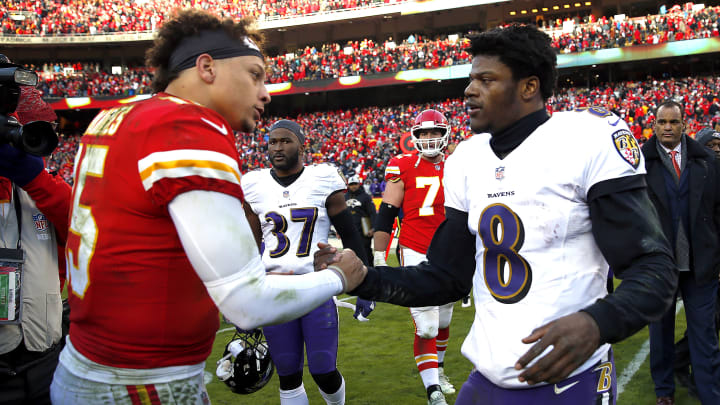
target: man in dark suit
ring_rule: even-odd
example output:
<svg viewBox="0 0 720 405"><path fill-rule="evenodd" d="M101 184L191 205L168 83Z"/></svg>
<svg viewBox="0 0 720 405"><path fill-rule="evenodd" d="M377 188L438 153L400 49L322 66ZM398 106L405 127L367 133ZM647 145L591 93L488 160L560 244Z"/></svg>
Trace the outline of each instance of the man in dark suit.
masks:
<svg viewBox="0 0 720 405"><path fill-rule="evenodd" d="M684 133L683 106L673 101L664 101L657 107L654 136L643 145L642 150L646 160L648 191L651 200L658 213L663 230L674 249L677 268L680 273L677 294L682 296L686 313L692 369L700 400L705 405L720 404L720 353L713 323L718 285L718 274L720 270L720 243L717 236L720 225L720 168L713 154ZM650 324L650 365L658 404L667 405L675 404L673 399L675 387L673 375L675 311L673 306L660 321Z"/></svg>
<svg viewBox="0 0 720 405"><path fill-rule="evenodd" d="M675 344L675 360L674 365L676 378L679 383L687 388L691 396L697 398L697 390L692 378L690 371L690 356L689 345L686 331L682 339ZM716 159L720 159L720 132L716 131L710 127L704 127L696 133L695 140L700 144L710 149L715 153ZM715 318L715 328L717 334L720 329L720 294L716 303ZM717 291L720 293L720 287Z"/></svg>

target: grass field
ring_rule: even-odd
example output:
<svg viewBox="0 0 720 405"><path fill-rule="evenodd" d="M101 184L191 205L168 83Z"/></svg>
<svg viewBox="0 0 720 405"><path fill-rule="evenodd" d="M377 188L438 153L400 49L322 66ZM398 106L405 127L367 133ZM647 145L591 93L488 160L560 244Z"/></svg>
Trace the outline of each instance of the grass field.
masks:
<svg viewBox="0 0 720 405"><path fill-rule="evenodd" d="M414 329L408 309L387 304L379 303L367 322L358 322L352 316L352 310L340 307L340 339L338 359L338 367L346 381L346 403L359 405L406 404L427 404L423 387L414 362L412 345ZM649 357L641 355L647 346L648 333L647 328L614 347L618 381L623 385L617 404L628 405L655 405L653 386L649 371ZM232 330L222 331L232 326L223 324L217 336L212 353L205 369L214 376L207 387L212 403L216 405L242 404L263 405L279 404L277 375L273 377L269 384L261 390L251 395L240 395L232 393L225 385L214 377L217 359L221 357L225 345L232 336ZM474 307L462 308L458 302L455 307L450 333L450 339L445 360L445 370L458 392L473 366L460 354L460 347L471 325L474 314ZM304 384L311 404L325 404L306 368L304 375ZM677 405L700 404L697 400L690 398L685 389L678 386L675 396ZM677 318L676 334L680 337L685 327L684 313L680 311ZM449 404L453 403L455 395L446 396Z"/></svg>

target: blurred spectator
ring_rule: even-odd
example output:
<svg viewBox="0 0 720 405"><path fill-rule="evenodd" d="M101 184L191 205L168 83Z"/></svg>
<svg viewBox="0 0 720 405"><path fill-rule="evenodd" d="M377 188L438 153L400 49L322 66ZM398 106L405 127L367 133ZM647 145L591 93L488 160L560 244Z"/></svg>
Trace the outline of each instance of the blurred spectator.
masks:
<svg viewBox="0 0 720 405"><path fill-rule="evenodd" d="M240 154L241 171L245 173L258 168L269 167L266 160L267 124L282 118L288 118L296 121L308 129L306 142L307 162L332 162L337 164L348 178L356 174L367 181L369 194L380 197L382 190L381 184L386 164L392 156L400 153L399 138L410 130L406 124L419 111L433 107L445 113L452 127L450 143L456 143L470 136L466 110L462 99L449 99L444 101L386 107L372 107L308 113L290 117L268 117L258 125L255 133L236 133L236 144ZM720 128L720 119L710 115L711 106L718 103L717 90L720 86L720 76L708 77L690 77L677 79L630 81L599 85L588 88L573 87L560 89L547 101L549 112L570 110L596 105L609 109L627 121L638 141L642 143L652 135L653 112L658 103L667 98L672 98L683 102L693 114L686 117L687 133L692 137L702 127L716 123ZM48 162L48 168L57 171L67 181L71 181L73 161L81 129L60 124L60 144Z"/></svg>
<svg viewBox="0 0 720 405"><path fill-rule="evenodd" d="M229 2L218 0L153 0L130 2L119 0L105 0L99 1L77 0L62 1L54 0L22 0L18 1L0 1L0 25L1 33L7 35L32 35L105 34L119 32L131 32L154 31L162 24L175 9L192 7L201 8L219 16L232 18L253 17L259 20L290 18L310 14L353 9L360 7L379 6L390 3L402 3L410 0L325 0L321 2L314 0L244 0ZM15 19L10 16L22 16L22 19Z"/></svg>
<svg viewBox="0 0 720 405"><path fill-rule="evenodd" d="M266 57L268 83L294 82L430 68L471 63L464 36L468 33L444 33L431 38L413 34L399 43L390 38L380 43L368 38L341 43L331 43L314 46L308 45L293 52ZM675 8L668 14L631 18L615 21L613 18L585 16L581 24L579 17L547 21L545 31L552 38L554 47L561 53L580 52L584 51L718 36L718 17L720 5L688 13ZM44 79L40 88L46 97L108 96L149 94L153 73L146 68L122 67L122 73L114 74L100 67L98 63L76 63L47 64L28 67L39 72ZM690 112L696 115L720 114L720 105L717 101ZM351 8L365 5L369 2L345 0L342 8ZM2 26L6 34L5 26L15 24L11 18L5 18ZM0 7L0 16L9 16L8 11ZM633 129L635 134L643 129L638 123ZM129 18L124 16L113 20L125 21ZM112 28L108 32L123 31ZM118 7L117 12L123 12L124 8ZM276 6L282 2L269 2ZM298 6L290 10L303 10ZM318 12L309 7L308 12ZM22 10L22 6L16 6L16 10ZM284 11L276 15L287 15ZM208 7L216 4L210 1ZM245 6L250 2L240 2ZM297 0L290 4L299 4ZM231 17L239 15L230 13Z"/></svg>

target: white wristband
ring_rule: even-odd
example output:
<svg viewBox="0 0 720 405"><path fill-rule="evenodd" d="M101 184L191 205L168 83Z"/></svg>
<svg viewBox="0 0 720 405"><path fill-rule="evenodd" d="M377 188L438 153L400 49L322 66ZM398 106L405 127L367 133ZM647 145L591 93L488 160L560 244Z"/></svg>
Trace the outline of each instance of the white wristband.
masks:
<svg viewBox="0 0 720 405"><path fill-rule="evenodd" d="M329 267L328 265L328 270L331 270L336 273L341 280L342 284L343 291L341 292L346 292L347 288L347 279L344 273L338 266L334 265L330 265Z"/></svg>
<svg viewBox="0 0 720 405"><path fill-rule="evenodd" d="M384 251L375 251L374 254L374 266L387 266L386 259L385 261L385 256L386 252Z"/></svg>

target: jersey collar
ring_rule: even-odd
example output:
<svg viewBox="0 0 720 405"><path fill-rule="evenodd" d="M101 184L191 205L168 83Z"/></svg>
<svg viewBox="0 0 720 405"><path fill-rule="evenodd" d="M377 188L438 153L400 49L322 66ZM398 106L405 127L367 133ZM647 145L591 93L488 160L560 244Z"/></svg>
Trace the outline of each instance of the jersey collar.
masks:
<svg viewBox="0 0 720 405"><path fill-rule="evenodd" d="M494 134L490 141L490 145L493 151L500 159L504 159L507 155L520 145L527 137L550 118L544 107L543 108L527 115L516 122L507 128Z"/></svg>

